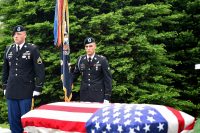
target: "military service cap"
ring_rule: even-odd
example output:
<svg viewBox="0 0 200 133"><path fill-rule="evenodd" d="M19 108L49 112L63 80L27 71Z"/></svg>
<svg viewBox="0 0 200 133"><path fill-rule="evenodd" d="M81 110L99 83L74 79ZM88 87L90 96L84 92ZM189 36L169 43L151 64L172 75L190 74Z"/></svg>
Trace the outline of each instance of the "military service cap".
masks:
<svg viewBox="0 0 200 133"><path fill-rule="evenodd" d="M87 37L84 41L84 45L95 42L95 39L91 37Z"/></svg>
<svg viewBox="0 0 200 133"><path fill-rule="evenodd" d="M12 36L16 33L14 32L19 32L26 31L26 30L23 26L19 25L18 25L14 27L13 30Z"/></svg>

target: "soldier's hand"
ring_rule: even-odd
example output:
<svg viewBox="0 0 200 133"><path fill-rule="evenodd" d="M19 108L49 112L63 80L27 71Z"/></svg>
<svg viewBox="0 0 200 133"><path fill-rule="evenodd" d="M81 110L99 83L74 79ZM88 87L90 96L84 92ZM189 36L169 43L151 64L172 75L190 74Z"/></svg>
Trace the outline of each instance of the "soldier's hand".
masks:
<svg viewBox="0 0 200 133"><path fill-rule="evenodd" d="M105 99L104 98L104 103L109 103L109 101Z"/></svg>
<svg viewBox="0 0 200 133"><path fill-rule="evenodd" d="M33 91L33 97L41 95L39 94L41 93L37 91Z"/></svg>
<svg viewBox="0 0 200 133"><path fill-rule="evenodd" d="M6 93L6 90L4 90L4 97Z"/></svg>
<svg viewBox="0 0 200 133"><path fill-rule="evenodd" d="M6 92L6 86L8 85L4 84L3 85L2 87L4 96L5 96Z"/></svg>

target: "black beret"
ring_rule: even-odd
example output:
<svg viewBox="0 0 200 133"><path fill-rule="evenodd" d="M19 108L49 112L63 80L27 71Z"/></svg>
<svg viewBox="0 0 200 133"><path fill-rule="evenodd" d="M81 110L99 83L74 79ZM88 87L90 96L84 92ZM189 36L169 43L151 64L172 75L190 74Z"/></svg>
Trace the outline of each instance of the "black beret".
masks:
<svg viewBox="0 0 200 133"><path fill-rule="evenodd" d="M20 32L25 31L27 30L23 27L24 26L18 25L14 27L13 30L12 36L13 35L16 33L14 32Z"/></svg>
<svg viewBox="0 0 200 133"><path fill-rule="evenodd" d="M84 45L95 42L95 39L91 37L87 37L84 41Z"/></svg>

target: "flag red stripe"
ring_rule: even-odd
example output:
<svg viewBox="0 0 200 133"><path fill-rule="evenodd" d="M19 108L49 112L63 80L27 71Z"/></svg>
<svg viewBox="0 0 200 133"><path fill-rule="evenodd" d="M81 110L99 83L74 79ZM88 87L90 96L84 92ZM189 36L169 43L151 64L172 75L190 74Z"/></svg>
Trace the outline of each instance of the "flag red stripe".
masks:
<svg viewBox="0 0 200 133"><path fill-rule="evenodd" d="M194 120L193 123L192 123L185 128L185 130L192 130L194 128L195 122Z"/></svg>
<svg viewBox="0 0 200 133"><path fill-rule="evenodd" d="M184 130L184 127L185 123L184 119L178 110L176 110L170 107L167 107L176 117L177 118L179 123L178 128L178 133L179 133Z"/></svg>
<svg viewBox="0 0 200 133"><path fill-rule="evenodd" d="M34 117L30 117L28 118L23 118L23 119L22 123L23 127L29 126L42 127L48 128L57 129L64 131L73 132L86 132L85 126L85 122L81 122L67 121L53 119L39 118ZM31 118L31 122L30 120Z"/></svg>
<svg viewBox="0 0 200 133"><path fill-rule="evenodd" d="M88 113L92 113L96 112L99 108L91 108L87 107L87 108L82 107L78 107L64 106L49 105L42 105L44 106L40 106L40 107L36 109L43 109L47 110L62 111L73 112Z"/></svg>

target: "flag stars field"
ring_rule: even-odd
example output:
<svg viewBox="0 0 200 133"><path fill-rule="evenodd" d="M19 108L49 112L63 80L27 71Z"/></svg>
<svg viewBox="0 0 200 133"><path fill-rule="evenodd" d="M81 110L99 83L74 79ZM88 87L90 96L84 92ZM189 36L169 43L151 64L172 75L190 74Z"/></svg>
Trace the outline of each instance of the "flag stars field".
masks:
<svg viewBox="0 0 200 133"><path fill-rule="evenodd" d="M120 118L116 118L113 122L115 124L119 123L120 122Z"/></svg>
<svg viewBox="0 0 200 133"><path fill-rule="evenodd" d="M135 118L135 122L137 122L142 123L141 119L139 118L141 117L135 117L134 120Z"/></svg>
<svg viewBox="0 0 200 133"><path fill-rule="evenodd" d="M110 124L106 124L106 128L109 132L111 129L111 125Z"/></svg>
<svg viewBox="0 0 200 133"><path fill-rule="evenodd" d="M138 106L137 105L136 110L144 110L144 106Z"/></svg>
<svg viewBox="0 0 200 133"><path fill-rule="evenodd" d="M119 132L120 133L124 132L123 131L122 126L120 125L118 125L118 129L117 129Z"/></svg>
<svg viewBox="0 0 200 133"><path fill-rule="evenodd" d="M131 121L132 120L127 119L129 120L125 121L124 125L126 125L124 126L130 125Z"/></svg>
<svg viewBox="0 0 200 133"><path fill-rule="evenodd" d="M98 123L97 121L95 126L97 130L100 128L99 121Z"/></svg>
<svg viewBox="0 0 200 133"><path fill-rule="evenodd" d="M164 130L164 124L160 123L159 122L159 126L157 127L159 130L159 132L163 130Z"/></svg>
<svg viewBox="0 0 200 133"><path fill-rule="evenodd" d="M130 128L129 133L136 133L134 130L134 128Z"/></svg>
<svg viewBox="0 0 200 133"><path fill-rule="evenodd" d="M120 108L114 108L113 110L114 114L115 112L119 112Z"/></svg>
<svg viewBox="0 0 200 133"><path fill-rule="evenodd" d="M130 112L131 110L131 108L128 108L124 110L124 112L125 114Z"/></svg>
<svg viewBox="0 0 200 133"><path fill-rule="evenodd" d="M109 117L104 117L106 118L101 121L104 123L109 121Z"/></svg>
<svg viewBox="0 0 200 133"><path fill-rule="evenodd" d="M135 115L142 116L143 114L139 111L135 111Z"/></svg>
<svg viewBox="0 0 200 133"><path fill-rule="evenodd" d="M92 120L93 122L98 120L99 116L95 116Z"/></svg>
<svg viewBox="0 0 200 133"><path fill-rule="evenodd" d="M135 129L138 131L140 131L140 127L138 125Z"/></svg>
<svg viewBox="0 0 200 133"><path fill-rule="evenodd" d="M152 116L156 115L156 112L152 110L150 110L149 109L148 114L154 115Z"/></svg>
<svg viewBox="0 0 200 133"><path fill-rule="evenodd" d="M147 116L147 120L151 122L151 123L155 121L153 117Z"/></svg>
<svg viewBox="0 0 200 133"><path fill-rule="evenodd" d="M102 114L104 117L108 115L108 114L111 112L107 111Z"/></svg>
<svg viewBox="0 0 200 133"><path fill-rule="evenodd" d="M100 119L96 119L95 123L96 122L100 122L98 123L98 127L96 123L95 128L96 132L98 132L101 130L105 130L108 132L117 132L119 133L124 132L128 132L132 133L136 132L153 133L155 132L166 133L168 129L168 126L164 117L162 117L161 113L154 108L148 105L136 105L132 106L121 104L123 105L117 106L119 105L111 105L110 108L106 107L106 111L103 109L96 112L96 116ZM90 122L88 122L88 125L90 125ZM109 126L108 124L104 123L109 123ZM93 120L95 119L90 118ZM92 128L92 124L91 127L89 128Z"/></svg>
<svg viewBox="0 0 200 133"><path fill-rule="evenodd" d="M145 127L143 128L145 131L145 133L148 133L146 132L150 131L150 125L146 124L145 123Z"/></svg>
<svg viewBox="0 0 200 133"><path fill-rule="evenodd" d="M131 117L131 113L127 113L129 114L125 114L124 117L126 119Z"/></svg>
<svg viewBox="0 0 200 133"><path fill-rule="evenodd" d="M114 118L119 116L120 114L120 112L116 112L113 116Z"/></svg>

